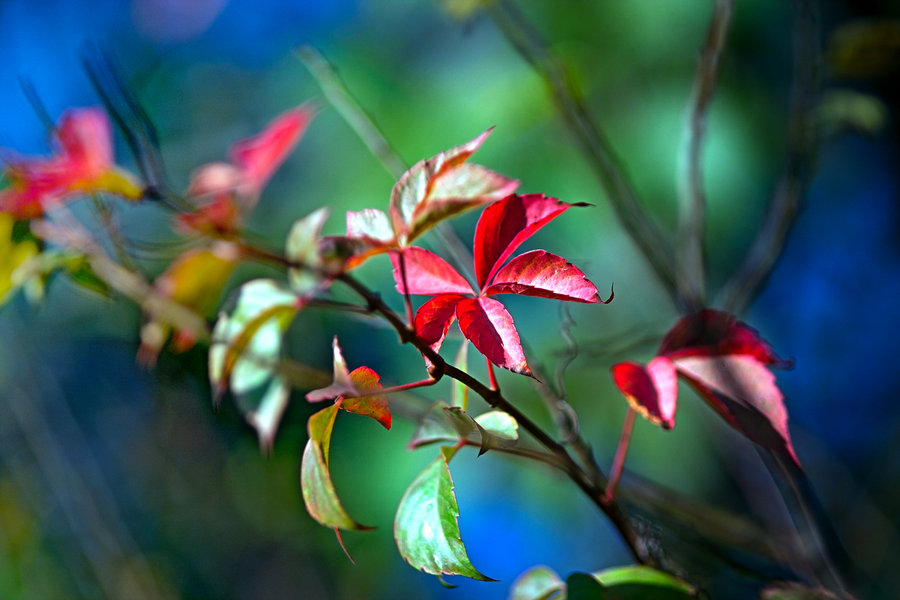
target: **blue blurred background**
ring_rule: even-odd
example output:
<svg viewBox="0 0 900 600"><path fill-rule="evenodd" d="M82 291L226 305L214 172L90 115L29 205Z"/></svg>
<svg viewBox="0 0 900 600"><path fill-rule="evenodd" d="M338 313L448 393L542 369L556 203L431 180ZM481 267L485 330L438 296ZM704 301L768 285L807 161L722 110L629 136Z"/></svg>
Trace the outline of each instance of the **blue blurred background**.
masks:
<svg viewBox="0 0 900 600"><path fill-rule="evenodd" d="M297 392L270 456L261 456L253 433L230 403L212 409L202 350L163 356L157 369L145 372L134 364L140 311L124 300L101 299L59 278L38 306L17 298L0 313L0 598L505 598L513 578L532 565L547 564L562 574L627 563L627 552L593 506L557 474L500 457L463 452L453 463L464 540L475 567L502 583L457 582L463 589L449 590L403 563L391 540L392 514L406 486L435 454L404 448L414 425L399 419L388 434L369 421L341 415L332 452L336 483L351 514L378 530L344 537L358 564L350 565L330 533L305 515L297 475L309 408ZM522 190L596 205L559 219L529 242L572 259L602 289L614 280L617 299L609 306L573 307L581 353L566 375L569 395L603 466L610 462L626 407L607 374L614 361L647 359L678 314L621 228L534 73L486 17L458 21L436 1L145 0L0 0L0 146L34 154L47 152L43 127L20 88L20 77L31 83L54 118L67 107L99 104L81 61L95 47L110 55L157 127L169 179L182 190L193 167L225 157L229 143L258 131L274 114L322 94L292 50L310 43L325 53L404 159L410 163L497 127L475 160L522 181ZM797 366L777 376L788 402L796 449L861 575L860 597L893 598L900 590L898 511L900 504L900 369L895 355L900 287L896 60L871 73L826 69L824 89L864 93L877 118L868 131L835 126L820 148L817 172L782 258L745 319ZM606 2L520 3L571 69L576 83L622 158L646 208L667 231L674 231L676 168L683 109L711 3ZM779 2L739 3L719 89L710 116L707 153L709 271L714 292L725 282L752 238L782 163L790 81L791 9ZM701 502L725 505L772 527L784 526L784 510L755 453L685 389L673 432L638 423L627 467ZM324 204L333 207L327 233L341 232L343 211L387 206L392 179L338 114L321 99L322 109L298 148L270 183L250 227L278 247L293 220ZM421 379L421 359L372 322L308 311L291 330L291 356L327 370L331 335L339 334L350 365L369 364L391 383ZM115 214L149 274L158 273L181 249L160 206L142 205ZM564 349L557 308L551 301L515 298L509 302L531 359L551 371ZM899 16L877 3L833 2L822 8L824 37L863 17ZM500 384L541 422L550 423L527 383L503 372ZM395 302L384 257L366 265L361 276ZM471 239L475 215L454 221L464 240ZM450 392L440 385L423 397L403 400L423 405ZM229 288L264 269L242 267ZM133 165L122 145L118 162Z"/></svg>

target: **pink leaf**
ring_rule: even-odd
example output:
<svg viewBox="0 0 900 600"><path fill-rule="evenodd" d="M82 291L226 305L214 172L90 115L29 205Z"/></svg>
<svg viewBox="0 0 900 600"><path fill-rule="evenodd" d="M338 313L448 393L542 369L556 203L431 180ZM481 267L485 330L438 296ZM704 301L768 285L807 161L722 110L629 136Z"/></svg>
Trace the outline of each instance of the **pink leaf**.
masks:
<svg viewBox="0 0 900 600"><path fill-rule="evenodd" d="M240 168L248 184L257 191L262 188L296 145L316 112L311 105L306 104L283 113L270 122L264 130L255 136L238 141L231 148L230 154L232 162Z"/></svg>
<svg viewBox="0 0 900 600"><path fill-rule="evenodd" d="M498 271L492 280L492 284L483 291L484 295L507 293L550 298L588 303L603 303L596 288L586 277L582 271L561 257L542 250L535 250L515 257L505 266Z"/></svg>
<svg viewBox="0 0 900 600"><path fill-rule="evenodd" d="M646 367L632 362L619 363L613 366L612 371L615 382L626 398L632 408L654 424L660 425L665 429L672 429L675 424L674 417L677 405L677 382L675 366L670 360L664 357L659 357L650 361Z"/></svg>
<svg viewBox="0 0 900 600"><path fill-rule="evenodd" d="M546 224L573 205L539 194L528 194L523 196L510 196L489 206L483 211L476 227L474 245L474 264L479 287L483 287L517 247Z"/></svg>
<svg viewBox="0 0 900 600"><path fill-rule="evenodd" d="M439 349L448 330L456 316L457 304L466 297L455 294L443 294L431 298L420 307L415 316L415 326L417 335L430 345L435 351Z"/></svg>
<svg viewBox="0 0 900 600"><path fill-rule="evenodd" d="M517 331L511 316L500 302L489 297L464 298L458 302L456 312L463 335L472 342L476 349L497 366L522 374L533 375L527 364Z"/></svg>
<svg viewBox="0 0 900 600"><path fill-rule="evenodd" d="M111 167L113 160L112 137L110 126L105 113L96 108L87 108L67 111L60 118L55 134L62 154L70 161L70 165L80 172L80 178L91 179L100 175Z"/></svg>
<svg viewBox="0 0 900 600"><path fill-rule="evenodd" d="M416 247L408 247L399 251L391 253L390 257L394 268L393 273L397 289L400 293L404 293L404 288L400 262L402 258L405 271L408 293L426 295L451 293L474 294L473 290L467 281L450 265L446 261L430 251Z"/></svg>
<svg viewBox="0 0 900 600"><path fill-rule="evenodd" d="M792 446L788 426L788 416L783 397L775 382L775 376L768 370L763 362L751 355L732 355L719 357L703 356L687 356L673 360L679 373L685 377L705 400L731 425L750 439L762 446L785 454L799 466L801 466Z"/></svg>
<svg viewBox="0 0 900 600"><path fill-rule="evenodd" d="M746 355L754 357L765 364L782 367L789 366L790 362L779 358L768 343L760 337L757 331L726 312L706 309L680 319L667 334L661 344L658 354L668 356L673 359L686 356Z"/></svg>

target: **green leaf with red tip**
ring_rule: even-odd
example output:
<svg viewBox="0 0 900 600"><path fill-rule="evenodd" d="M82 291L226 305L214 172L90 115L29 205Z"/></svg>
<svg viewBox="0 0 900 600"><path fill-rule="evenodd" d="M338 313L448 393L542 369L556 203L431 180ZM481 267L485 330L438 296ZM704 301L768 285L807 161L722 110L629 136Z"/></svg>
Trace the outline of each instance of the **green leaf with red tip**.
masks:
<svg viewBox="0 0 900 600"><path fill-rule="evenodd" d="M376 393L383 388L379 383L380 377L374 370L364 366L349 372L336 336L333 339L333 381L329 386L311 391L306 396L307 401L314 402L336 399L341 400L340 407L349 412L371 417L387 429L391 428L391 414L388 407L388 400L385 395Z"/></svg>
<svg viewBox="0 0 900 600"><path fill-rule="evenodd" d="M346 215L347 237L365 239L373 243L389 246L394 245L395 237L391 221L387 214L380 210L368 208L358 212L348 211Z"/></svg>
<svg viewBox="0 0 900 600"><path fill-rule="evenodd" d="M335 404L320 411L311 416L308 422L309 439L304 450L301 467L301 481L302 493L307 510L316 521L327 527L354 530L364 530L372 528L360 524L350 517L341 504L331 478L329 467L329 455L332 433L339 406Z"/></svg>
<svg viewBox="0 0 900 600"><path fill-rule="evenodd" d="M561 598L564 594L565 584L556 572L546 566L538 566L530 569L520 575L514 582L510 590L509 600L545 600Z"/></svg>
<svg viewBox="0 0 900 600"><path fill-rule="evenodd" d="M457 448L443 447L438 457L413 481L400 501L394 522L394 537L401 555L413 567L427 573L438 576L447 575L459 575L482 581L494 581L474 568L469 559L462 540L457 520L459 512L448 463L455 453Z"/></svg>
<svg viewBox="0 0 900 600"><path fill-rule="evenodd" d="M380 377L373 369L363 366L355 369L350 373L350 379L357 391L362 397L342 399L340 407L349 412L370 417L378 422L387 429L391 428L391 414L388 406L389 402L386 395L376 393L383 388L379 382Z"/></svg>
<svg viewBox="0 0 900 600"><path fill-rule="evenodd" d="M230 313L222 312L213 330L209 356L209 377L217 399L229 387L246 419L256 429L263 447L271 447L282 414L287 404L290 389L278 373L283 335L303 304L301 299L272 280L258 279L244 284L237 292L234 309Z"/></svg>

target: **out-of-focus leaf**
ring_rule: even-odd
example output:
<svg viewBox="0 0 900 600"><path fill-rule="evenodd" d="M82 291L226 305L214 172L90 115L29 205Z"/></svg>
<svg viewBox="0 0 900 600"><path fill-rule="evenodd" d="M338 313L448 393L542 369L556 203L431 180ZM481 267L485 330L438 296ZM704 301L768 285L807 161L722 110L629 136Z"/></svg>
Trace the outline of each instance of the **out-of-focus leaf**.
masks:
<svg viewBox="0 0 900 600"><path fill-rule="evenodd" d="M688 583L667 573L643 565L634 565L607 569L593 574L594 578L602 584L609 600L684 600L696 597L696 589Z"/></svg>
<svg viewBox="0 0 900 600"><path fill-rule="evenodd" d="M601 584L595 578L588 574L575 572L571 574L566 580L566 600L611 600ZM646 600L653 600L653 597L647 597Z"/></svg>
<svg viewBox="0 0 900 600"><path fill-rule="evenodd" d="M518 334L511 316L501 303L490 297L463 298L457 305L456 312L462 334L489 360L497 366L522 374L532 376L531 371L527 364Z"/></svg>
<svg viewBox="0 0 900 600"><path fill-rule="evenodd" d="M542 194L528 194L521 196L510 196L487 207L482 213L476 226L474 245L474 264L479 286L484 287L506 260L521 244L549 222L573 206Z"/></svg>
<svg viewBox="0 0 900 600"><path fill-rule="evenodd" d="M453 17L462 20L470 19L479 11L496 1L494 0L442 0L441 4L444 10Z"/></svg>
<svg viewBox="0 0 900 600"><path fill-rule="evenodd" d="M412 482L400 502L394 524L394 536L401 555L413 567L433 575L460 575L481 581L493 581L474 568L469 559L462 541L457 521L459 513L448 462L456 452L455 448L443 447L440 455Z"/></svg>
<svg viewBox="0 0 900 600"><path fill-rule="evenodd" d="M774 375L759 361L750 356L734 355L715 358L707 357L684 357L675 361L678 371L727 422L757 444L786 455L799 467L799 462L791 442L788 427L788 416L783 397L776 384Z"/></svg>
<svg viewBox="0 0 900 600"><path fill-rule="evenodd" d="M482 292L486 295L508 293L587 303L603 303L596 288L586 277L582 271L561 257L542 250L535 250L515 257L505 266L498 271L487 288Z"/></svg>
<svg viewBox="0 0 900 600"><path fill-rule="evenodd" d="M409 247L397 252L392 252L390 257L393 267L393 274L398 292L403 293L405 288L412 294L432 295L437 294L475 294L468 282L450 265L446 261L430 251L416 247ZM406 287L404 284L401 269L401 260L406 279Z"/></svg>
<svg viewBox="0 0 900 600"><path fill-rule="evenodd" d="M649 421L666 429L674 428L677 397L677 377L674 363L666 357L657 357L645 366L631 362L620 363L613 366L612 371L614 380L632 408Z"/></svg>
<svg viewBox="0 0 900 600"><path fill-rule="evenodd" d="M848 130L855 131L870 135L874 135L884 130L889 118L889 108L877 97L848 89L834 89L825 92L817 110L817 115L822 136L829 136Z"/></svg>
<svg viewBox="0 0 900 600"><path fill-rule="evenodd" d="M476 138L464 144L417 163L402 175L392 190L390 208L390 214L394 230L401 245L406 245L439 221L471 207L497 200L513 192L518 185L517 181L509 179L482 167L463 164L480 146L489 134L489 130Z"/></svg>
<svg viewBox="0 0 900 600"><path fill-rule="evenodd" d="M218 399L227 385L237 398L248 422L257 429L262 447L271 447L279 421L288 400L289 388L281 379L277 372L283 335L302 305L302 300L272 280L258 279L245 284L238 290L235 306L231 313L221 313L212 333L212 341L209 353L209 371L210 381Z"/></svg>
<svg viewBox="0 0 900 600"><path fill-rule="evenodd" d="M360 524L351 518L342 506L331 478L329 468L329 457L331 438L335 420L338 412L338 405L334 404L320 411L311 416L308 423L309 438L302 457L301 474L302 495L308 512L316 521L325 526L339 529L364 530L372 528Z"/></svg>
<svg viewBox="0 0 900 600"><path fill-rule="evenodd" d="M758 600L840 600L839 596L829 591L822 588L811 588L795 582L780 582L767 586L761 593Z"/></svg>
<svg viewBox="0 0 900 600"><path fill-rule="evenodd" d="M297 293L308 294L316 290L322 282L322 277L317 271L323 266L319 253L319 245L321 230L330 213L328 207L323 207L296 221L291 228L286 241L285 256L289 261L303 265L309 268L292 268L288 270L288 275L291 286Z"/></svg>
<svg viewBox="0 0 900 600"><path fill-rule="evenodd" d="M776 367L789 367L791 363L778 357L769 344L759 335L758 331L726 312L709 309L705 309L681 318L665 336L657 354L675 360L683 356L702 356L745 355L753 357L764 364Z"/></svg>
<svg viewBox="0 0 900 600"><path fill-rule="evenodd" d="M451 386L451 405L460 407L464 410L467 410L469 388L461 382L453 380ZM458 349L453 365L457 368L464 372L468 372L467 362L469 341L464 338Z"/></svg>
<svg viewBox="0 0 900 600"><path fill-rule="evenodd" d="M520 575L511 586L510 593L508 600L545 600L561 598L561 591L564 595L565 584L555 571L546 566L538 566L530 569Z"/></svg>
<svg viewBox="0 0 900 600"><path fill-rule="evenodd" d="M111 297L112 291L108 284L97 276L91 267L90 263L86 257L81 255L71 255L66 257L64 265L65 271L72 282L82 288L106 297Z"/></svg>
<svg viewBox="0 0 900 600"><path fill-rule="evenodd" d="M827 54L831 68L837 77L854 78L870 78L886 76L897 72L900 55L900 21L891 19L860 19L841 26L833 33L829 41Z"/></svg>
<svg viewBox="0 0 900 600"><path fill-rule="evenodd" d="M14 240L14 219L12 215L5 213L0 213L0 304L5 303L12 291L24 283L25 278L17 274L17 270L28 261L34 260L39 254L38 244L32 239L26 239L18 241Z"/></svg>
<svg viewBox="0 0 900 600"><path fill-rule="evenodd" d="M310 104L304 104L279 115L268 124L264 130L255 136L243 139L232 145L230 152L232 162L240 168L247 184L255 190L260 190L266 183L296 145L315 114L315 108Z"/></svg>

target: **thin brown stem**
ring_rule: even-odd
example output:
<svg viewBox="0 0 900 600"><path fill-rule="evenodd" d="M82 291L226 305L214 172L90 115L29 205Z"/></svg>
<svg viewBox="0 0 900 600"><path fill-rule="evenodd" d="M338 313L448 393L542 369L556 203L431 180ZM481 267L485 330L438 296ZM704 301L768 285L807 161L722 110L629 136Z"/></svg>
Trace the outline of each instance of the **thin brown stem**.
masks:
<svg viewBox="0 0 900 600"><path fill-rule="evenodd" d="M641 207L635 191L610 144L588 111L582 98L578 95L562 62L553 54L540 34L510 0L497 0L490 8L491 15L500 30L519 53L544 80L560 113L604 190L617 218L648 261L663 285L678 304L683 304L678 295L670 245L657 226Z"/></svg>
<svg viewBox="0 0 900 600"><path fill-rule="evenodd" d="M702 308L705 304L706 287L705 282L705 261L703 243L705 224L706 201L702 173L702 154L705 138L707 114L714 94L720 70L721 58L728 35L733 11L733 0L715 0L705 41L701 49L685 116L679 176L679 218L676 251L676 266L677 282L682 296L692 311Z"/></svg>
<svg viewBox="0 0 900 600"><path fill-rule="evenodd" d="M783 170L775 189L764 221L757 233L745 258L721 292L721 304L725 310L735 314L743 313L770 274L782 252L788 235L796 219L802 198L812 177L818 140L815 125L816 112L815 108L820 82L820 61L819 7L817 0L795 0L793 76L787 150Z"/></svg>

